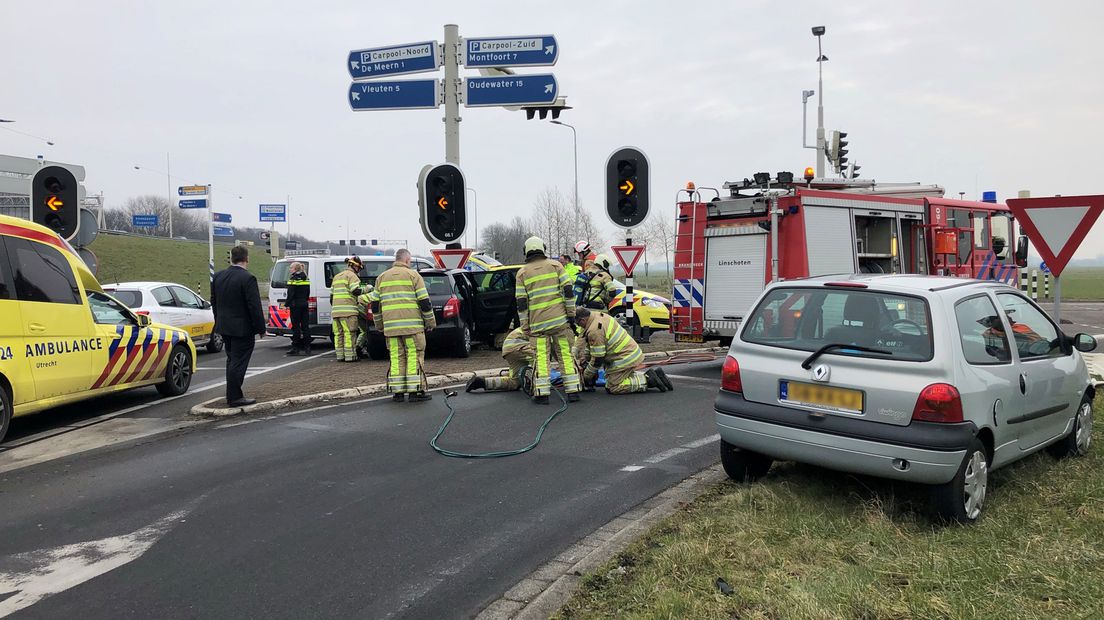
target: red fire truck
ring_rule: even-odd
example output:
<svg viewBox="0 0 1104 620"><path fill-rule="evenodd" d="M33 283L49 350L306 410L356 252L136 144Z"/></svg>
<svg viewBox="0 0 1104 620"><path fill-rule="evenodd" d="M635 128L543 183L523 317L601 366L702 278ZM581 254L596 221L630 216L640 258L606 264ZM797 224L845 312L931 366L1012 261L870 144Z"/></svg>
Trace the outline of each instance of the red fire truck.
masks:
<svg viewBox="0 0 1104 620"><path fill-rule="evenodd" d="M1027 263L1027 238L1015 236L1015 221L1005 204L944 199L943 187L913 183L882 183L844 179L813 179L812 169L807 169L804 182L785 172L773 178L760 172L754 180L724 183L725 197L716 189L696 188L692 183L678 193L671 331L683 342L730 341L758 294L774 279L793 279L840 273L907 273L945 275L1018 282L1018 269ZM717 195L709 201L702 198L702 190Z"/></svg>

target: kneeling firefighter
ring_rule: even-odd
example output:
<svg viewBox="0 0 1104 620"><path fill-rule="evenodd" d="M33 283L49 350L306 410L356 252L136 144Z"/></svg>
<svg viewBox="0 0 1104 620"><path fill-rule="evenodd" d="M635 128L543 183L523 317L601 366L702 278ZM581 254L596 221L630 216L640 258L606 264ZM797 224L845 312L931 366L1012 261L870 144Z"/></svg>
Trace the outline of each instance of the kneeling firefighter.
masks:
<svg viewBox="0 0 1104 620"><path fill-rule="evenodd" d="M529 380L526 375L530 372L530 364L535 352L529 337L523 329L519 327L510 332L506 337L502 347L502 356L509 366L508 375L496 377L485 377L476 376L469 380L466 386L466 391L470 392L477 389L483 389L487 391L515 391L521 389ZM527 386L526 391L531 391Z"/></svg>
<svg viewBox="0 0 1104 620"><path fill-rule="evenodd" d="M390 362L387 384L395 402L401 402L406 398L411 402L431 400L431 396L425 392L427 386L424 373L424 354L426 343L425 333L436 327L435 315L422 276L410 266L411 255L408 249L400 249L395 254L393 266L378 276L374 290L369 293L375 327L382 332L386 340Z"/></svg>
<svg viewBox="0 0 1104 620"><path fill-rule="evenodd" d="M646 391L650 388L655 388L662 392L673 391L673 385L661 367L652 368L640 373L635 369L643 360L643 354L638 345L615 319L601 312L591 311L585 308L578 308L576 316L578 323L583 330L585 341L585 356L587 364L583 374L583 384L589 388L595 386L600 368L606 369L606 390L612 394L626 394Z"/></svg>
<svg viewBox="0 0 1104 620"><path fill-rule="evenodd" d="M531 237L524 242L526 262L516 273L515 295L521 327L532 338L534 375L533 398L536 403L547 404L551 392L550 357L554 357L561 363L564 386L570 402L579 400L580 379L571 354L571 340L574 332L575 302L572 284L561 265L547 258L544 241L537 237Z"/></svg>
<svg viewBox="0 0 1104 620"><path fill-rule="evenodd" d="M333 278L331 288L331 315L336 361L353 362L358 360L355 345L359 329L358 320L358 312L355 299L360 293L362 284L359 275L364 263L354 254L346 259L346 268Z"/></svg>

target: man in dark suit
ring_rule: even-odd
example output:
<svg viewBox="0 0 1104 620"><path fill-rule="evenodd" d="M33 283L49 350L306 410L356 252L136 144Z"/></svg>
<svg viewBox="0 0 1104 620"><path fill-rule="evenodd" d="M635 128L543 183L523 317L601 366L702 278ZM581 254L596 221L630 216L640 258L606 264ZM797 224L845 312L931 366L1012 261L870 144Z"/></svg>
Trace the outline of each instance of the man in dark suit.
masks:
<svg viewBox="0 0 1104 620"><path fill-rule="evenodd" d="M230 251L232 266L215 274L211 290L211 302L215 318L215 332L222 335L227 358L226 377L226 396L228 407L238 407L252 404L256 400L243 397L242 386L255 343L255 336L264 337L266 327L256 277L248 271L248 249L242 246L236 246Z"/></svg>

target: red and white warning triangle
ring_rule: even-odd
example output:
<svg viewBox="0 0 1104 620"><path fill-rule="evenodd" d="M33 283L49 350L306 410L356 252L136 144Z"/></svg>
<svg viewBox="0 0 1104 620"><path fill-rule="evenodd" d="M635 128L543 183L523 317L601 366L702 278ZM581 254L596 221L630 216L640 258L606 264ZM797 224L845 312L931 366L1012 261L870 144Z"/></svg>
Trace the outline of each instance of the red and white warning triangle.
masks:
<svg viewBox="0 0 1104 620"><path fill-rule="evenodd" d="M1054 275L1059 276L1101 214L1104 210L1104 195L1098 196L1066 196L1039 198L1008 199L1007 203L1022 228Z"/></svg>
<svg viewBox="0 0 1104 620"><path fill-rule="evenodd" d="M623 246L611 246L611 249L624 270L626 275L632 275L635 267L644 254L646 247L642 245L627 245Z"/></svg>
<svg viewBox="0 0 1104 620"><path fill-rule="evenodd" d="M473 252L473 249L430 249L432 254L438 267L444 269L463 269Z"/></svg>

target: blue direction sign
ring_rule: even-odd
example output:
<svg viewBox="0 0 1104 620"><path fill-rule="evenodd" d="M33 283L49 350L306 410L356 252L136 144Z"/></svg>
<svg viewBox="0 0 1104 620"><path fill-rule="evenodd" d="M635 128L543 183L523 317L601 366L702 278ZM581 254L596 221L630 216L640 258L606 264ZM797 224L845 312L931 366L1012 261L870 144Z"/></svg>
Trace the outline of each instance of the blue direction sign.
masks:
<svg viewBox="0 0 1104 620"><path fill-rule="evenodd" d="M377 77L434 71L440 67L436 40L425 42L350 51L347 67L354 80L368 79Z"/></svg>
<svg viewBox="0 0 1104 620"><path fill-rule="evenodd" d="M412 109L433 109L438 107L440 99L439 81L435 79L422 80L355 82L349 88L349 104L354 111Z"/></svg>
<svg viewBox="0 0 1104 620"><path fill-rule="evenodd" d="M191 186L184 186L178 187L178 195L182 196L191 195L207 195L207 186L201 185L193 185Z"/></svg>
<svg viewBox="0 0 1104 620"><path fill-rule="evenodd" d="M232 223L232 218L231 214L223 213L219 213L215 212L217 213L213 213L213 221L221 223Z"/></svg>
<svg viewBox="0 0 1104 620"><path fill-rule="evenodd" d="M179 201L179 208L184 209L203 209L207 208L207 199L188 199Z"/></svg>
<svg viewBox="0 0 1104 620"><path fill-rule="evenodd" d="M159 224L159 217L155 214L144 215L136 214L132 216L132 226L139 228L156 228Z"/></svg>
<svg viewBox="0 0 1104 620"><path fill-rule="evenodd" d="M233 237L235 233L232 227L226 226L213 226L213 235L221 237Z"/></svg>
<svg viewBox="0 0 1104 620"><path fill-rule="evenodd" d="M492 77L473 77L465 79L465 107L475 107L509 105L537 105L554 103L558 93L558 87L555 78L552 74L538 74L534 75L515 75Z"/></svg>
<svg viewBox="0 0 1104 620"><path fill-rule="evenodd" d="M559 50L555 37L551 35L535 35L531 36L496 37L486 38L466 38L465 43L464 65L468 67L505 67L528 66L551 66L556 64Z"/></svg>
<svg viewBox="0 0 1104 620"><path fill-rule="evenodd" d="M259 204L259 220L262 222L286 222L286 204Z"/></svg>

